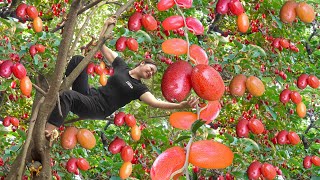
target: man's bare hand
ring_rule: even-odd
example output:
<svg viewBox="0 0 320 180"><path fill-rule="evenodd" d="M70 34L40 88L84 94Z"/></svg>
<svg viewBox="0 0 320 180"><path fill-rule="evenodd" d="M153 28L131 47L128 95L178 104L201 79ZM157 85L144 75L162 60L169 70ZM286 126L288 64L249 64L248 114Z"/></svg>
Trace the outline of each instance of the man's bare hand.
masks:
<svg viewBox="0 0 320 180"><path fill-rule="evenodd" d="M182 101L180 104L182 108L195 108L199 102L199 97L189 97L187 101Z"/></svg>

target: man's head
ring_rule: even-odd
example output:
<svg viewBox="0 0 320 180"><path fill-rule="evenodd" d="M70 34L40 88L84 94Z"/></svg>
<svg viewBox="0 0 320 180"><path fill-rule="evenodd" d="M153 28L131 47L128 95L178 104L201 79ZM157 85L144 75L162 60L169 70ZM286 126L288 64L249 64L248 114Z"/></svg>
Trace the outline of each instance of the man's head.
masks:
<svg viewBox="0 0 320 180"><path fill-rule="evenodd" d="M138 70L139 77L145 79L150 79L157 71L157 65L153 60L149 59L145 59L143 60L136 65L136 69Z"/></svg>

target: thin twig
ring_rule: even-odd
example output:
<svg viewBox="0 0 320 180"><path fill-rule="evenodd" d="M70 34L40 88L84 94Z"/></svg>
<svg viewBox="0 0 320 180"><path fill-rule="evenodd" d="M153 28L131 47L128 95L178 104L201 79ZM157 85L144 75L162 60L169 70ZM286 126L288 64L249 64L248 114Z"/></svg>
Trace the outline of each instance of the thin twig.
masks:
<svg viewBox="0 0 320 180"><path fill-rule="evenodd" d="M38 86L36 84L32 83L32 86L39 92L44 96L45 96L48 94Z"/></svg>
<svg viewBox="0 0 320 180"><path fill-rule="evenodd" d="M75 118L64 122L63 124L66 125L64 124L68 124L83 120L96 120L105 121L109 121L109 122L113 121L113 118L98 119L87 119L79 117L80 118Z"/></svg>
<svg viewBox="0 0 320 180"><path fill-rule="evenodd" d="M60 99L59 92L57 92L57 97L58 95L57 99L57 103L60 116L63 117L62 111L61 108Z"/></svg>

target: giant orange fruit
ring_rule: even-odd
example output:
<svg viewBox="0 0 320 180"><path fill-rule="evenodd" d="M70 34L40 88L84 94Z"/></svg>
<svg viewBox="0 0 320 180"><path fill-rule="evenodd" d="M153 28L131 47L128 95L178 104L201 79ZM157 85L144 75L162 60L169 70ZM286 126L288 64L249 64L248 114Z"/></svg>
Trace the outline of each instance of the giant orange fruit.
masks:
<svg viewBox="0 0 320 180"><path fill-rule="evenodd" d="M296 16L296 8L298 4L294 1L288 0L290 1L288 1L281 7L280 12L280 18L282 22L287 23L291 23L295 20Z"/></svg>
<svg viewBox="0 0 320 180"><path fill-rule="evenodd" d="M247 78L246 83L246 87L250 93L254 96L258 96L256 97L262 96L265 90L265 87L262 81L258 78L254 76L249 76L251 77Z"/></svg>
<svg viewBox="0 0 320 180"><path fill-rule="evenodd" d="M20 80L20 89L23 95L28 96L30 96L32 89L32 83L28 76L26 76L21 79Z"/></svg>
<svg viewBox="0 0 320 180"><path fill-rule="evenodd" d="M189 112L175 112L170 115L169 120L170 124L175 128L186 130L188 130L190 129L192 124L197 120L197 115L195 113Z"/></svg>
<svg viewBox="0 0 320 180"><path fill-rule="evenodd" d="M77 136L76 136L78 132L78 129L75 127L67 127L65 131L62 133L61 138L61 146L65 149L72 149L76 146L77 142Z"/></svg>
<svg viewBox="0 0 320 180"><path fill-rule="evenodd" d="M77 134L77 139L80 145L84 148L88 149L92 149L96 144L96 140L94 136L91 131L90 131L86 129L80 129Z"/></svg>
<svg viewBox="0 0 320 180"><path fill-rule="evenodd" d="M182 168L184 165L186 159L186 155L184 149L180 147L176 146L168 149L163 152L157 157L152 166L150 171L150 175L152 180L169 180L172 173ZM178 174L173 178L176 179L182 174Z"/></svg>
<svg viewBox="0 0 320 180"><path fill-rule="evenodd" d="M33 25L32 23L34 31L37 33L41 32L43 28L43 23L41 18L40 17L36 17L33 21Z"/></svg>
<svg viewBox="0 0 320 180"><path fill-rule="evenodd" d="M238 30L243 33L246 33L249 28L250 23L249 22L248 15L247 17L246 13L244 13L240 14L237 18L237 22Z"/></svg>
<svg viewBox="0 0 320 180"><path fill-rule="evenodd" d="M205 51L199 46L195 44L192 44L189 49L189 52L192 62L197 65L198 64L204 64L208 65L208 57Z"/></svg>
<svg viewBox="0 0 320 180"><path fill-rule="evenodd" d="M306 107L304 103L303 102L299 102L301 103L297 104L296 110L299 117L304 118L306 115Z"/></svg>
<svg viewBox="0 0 320 180"><path fill-rule="evenodd" d="M208 124L212 122L213 120L217 118L219 114L221 109L221 105L219 101L217 100L215 101L208 101L208 103L204 106L205 110L204 108L200 113L200 119L204 120L205 122L206 120L206 124Z"/></svg>
<svg viewBox="0 0 320 180"><path fill-rule="evenodd" d="M130 162L124 162L121 167L119 173L120 178L122 179L126 179L131 175L132 171L132 163Z"/></svg>
<svg viewBox="0 0 320 180"><path fill-rule="evenodd" d="M188 44L185 40L177 38L172 38L174 39L169 39L164 41L162 44L162 51L167 54L175 55L179 56L180 55L186 54L188 49Z"/></svg>
<svg viewBox="0 0 320 180"><path fill-rule="evenodd" d="M233 161L234 155L230 148L218 142L215 142L211 140L203 140L195 142L191 145L191 146L189 158L189 162L195 166L197 166L201 168L214 169L220 169L225 168L231 165Z"/></svg>
<svg viewBox="0 0 320 180"><path fill-rule="evenodd" d="M193 68L191 76L191 80L192 86L197 95L203 99L211 101L218 100L221 98L224 93L225 88L223 79L222 78L218 72L212 67L208 65L202 64L198 64Z"/></svg>
<svg viewBox="0 0 320 180"><path fill-rule="evenodd" d="M229 87L230 91L231 94L235 96L241 96L245 93L246 89L246 81L247 79L245 75L241 74L234 76L230 83Z"/></svg>
<svg viewBox="0 0 320 180"><path fill-rule="evenodd" d="M296 10L297 16L299 17L301 21L307 23L311 23L315 18L315 13L313 7L305 2L301 2L297 5Z"/></svg>

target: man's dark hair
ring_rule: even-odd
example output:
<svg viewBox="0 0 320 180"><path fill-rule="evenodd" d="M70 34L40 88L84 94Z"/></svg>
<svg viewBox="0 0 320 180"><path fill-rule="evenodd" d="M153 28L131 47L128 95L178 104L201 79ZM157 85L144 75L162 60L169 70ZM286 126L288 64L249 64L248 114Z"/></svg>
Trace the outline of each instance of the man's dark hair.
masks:
<svg viewBox="0 0 320 180"><path fill-rule="evenodd" d="M152 64L156 66L157 68L157 63L151 59L150 58L146 58L144 59L135 65L135 67L137 67L143 62L145 62L145 64Z"/></svg>

